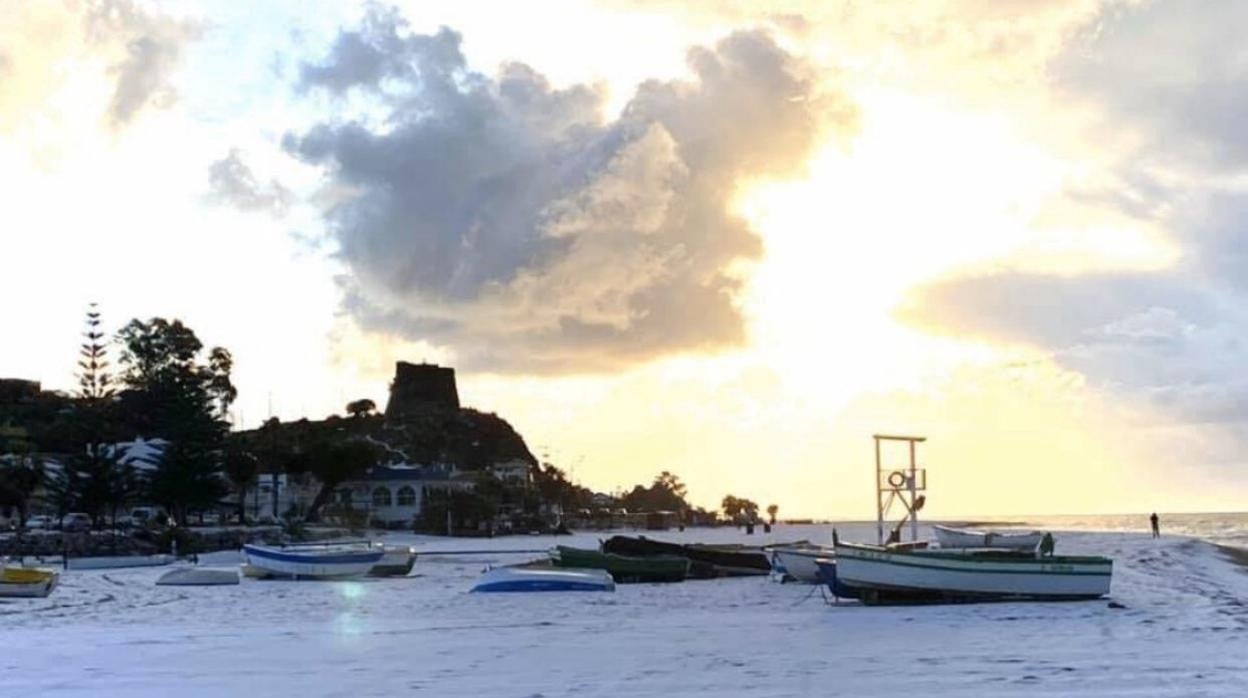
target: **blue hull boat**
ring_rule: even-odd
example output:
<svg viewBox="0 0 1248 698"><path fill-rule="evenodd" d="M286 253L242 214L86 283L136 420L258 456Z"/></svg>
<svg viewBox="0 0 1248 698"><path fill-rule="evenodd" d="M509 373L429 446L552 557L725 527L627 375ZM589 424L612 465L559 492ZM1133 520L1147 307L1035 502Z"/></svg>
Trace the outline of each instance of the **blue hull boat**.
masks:
<svg viewBox="0 0 1248 698"><path fill-rule="evenodd" d="M816 562L822 583L826 584L835 597L853 599L859 598L859 589L845 584L838 579L835 560L819 558Z"/></svg>
<svg viewBox="0 0 1248 698"><path fill-rule="evenodd" d="M486 571L473 586L471 592L528 592L551 591L615 591L615 583L608 571L595 569L547 568L526 568L500 567Z"/></svg>

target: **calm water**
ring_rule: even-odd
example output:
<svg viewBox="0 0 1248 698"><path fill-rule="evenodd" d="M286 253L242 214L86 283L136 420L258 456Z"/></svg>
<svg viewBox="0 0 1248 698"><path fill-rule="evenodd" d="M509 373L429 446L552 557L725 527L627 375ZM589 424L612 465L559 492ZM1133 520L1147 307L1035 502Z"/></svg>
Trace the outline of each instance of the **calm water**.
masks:
<svg viewBox="0 0 1248 698"><path fill-rule="evenodd" d="M1159 511L1161 533L1191 536L1219 544L1248 549L1248 513L1168 514ZM1011 520L1026 522L1027 527L1061 530L1127 531L1147 532L1149 528L1148 513L1131 515L1086 515L1032 516L1018 517ZM992 520L992 516L983 520Z"/></svg>

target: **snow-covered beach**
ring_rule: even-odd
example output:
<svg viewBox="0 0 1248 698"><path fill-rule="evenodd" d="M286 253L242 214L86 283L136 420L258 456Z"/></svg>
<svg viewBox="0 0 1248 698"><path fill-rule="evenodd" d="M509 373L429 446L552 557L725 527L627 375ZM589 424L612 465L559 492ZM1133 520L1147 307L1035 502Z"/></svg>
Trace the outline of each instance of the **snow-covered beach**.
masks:
<svg viewBox="0 0 1248 698"><path fill-rule="evenodd" d="M381 695L602 696L717 695L783 696L836 695L1242 695L1248 676L1248 574L1211 543L1177 536L1154 540L1140 533L1060 533L1060 552L1110 555L1115 560L1112 599L1089 602L869 608L850 603L831 607L813 587L748 578L655 585L620 585L615 593L469 594L468 587L487 563L519 561L536 555L437 555L435 551L541 549L555 542L551 537L515 537L476 541L389 535L386 541L414 541L423 553L411 577L343 582L267 582L248 580L235 587L177 589L153 586L162 569L67 572L51 598L0 603L0 695ZM731 528L655 535L674 540L762 542L828 538L831 526L781 526L770 536L746 536ZM873 536L873 526L839 525L843 537L866 540ZM599 532L558 538L561 544L596 546ZM233 554L216 554L204 564L232 565Z"/></svg>

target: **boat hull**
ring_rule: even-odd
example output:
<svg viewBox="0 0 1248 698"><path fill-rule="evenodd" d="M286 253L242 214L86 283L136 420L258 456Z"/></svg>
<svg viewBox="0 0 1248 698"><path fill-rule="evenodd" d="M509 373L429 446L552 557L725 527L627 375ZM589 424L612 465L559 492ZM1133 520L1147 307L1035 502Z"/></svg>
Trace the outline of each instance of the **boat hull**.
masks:
<svg viewBox="0 0 1248 698"><path fill-rule="evenodd" d="M413 568L418 555L410 548L404 547L397 548L387 548L383 550L383 555L379 562L368 571L369 576L378 577L399 577L408 575Z"/></svg>
<svg viewBox="0 0 1248 698"><path fill-rule="evenodd" d="M59 576L55 571L47 570L6 567L0 570L0 598L42 598L48 596L55 588L59 580Z"/></svg>
<svg viewBox="0 0 1248 698"><path fill-rule="evenodd" d="M475 593L520 592L548 592L569 591L582 592L589 591L610 592L615 590L615 583L611 575L604 570L595 569L539 568L524 568L502 567L487 571L480 577L471 590Z"/></svg>
<svg viewBox="0 0 1248 698"><path fill-rule="evenodd" d="M836 560L821 558L816 561L821 583L825 584L836 598L859 599L859 590L842 582L838 576Z"/></svg>
<svg viewBox="0 0 1248 698"><path fill-rule="evenodd" d="M1112 561L1106 558L1086 557L1038 557L1021 554L963 554L933 551L895 551L877 547L842 544L836 547L837 578L846 585L858 589L861 598L868 603L898 603L944 601L1035 600L1078 600L1099 598L1109 593L1112 574Z"/></svg>
<svg viewBox="0 0 1248 698"><path fill-rule="evenodd" d="M116 556L106 556L70 558L66 561L67 568L73 570L119 569L128 568L163 566L172 564L176 559L173 555L165 554L158 554L154 555Z"/></svg>
<svg viewBox="0 0 1248 698"><path fill-rule="evenodd" d="M688 559L683 557L665 556L634 557L573 548L559 545L552 554L552 560L557 567L604 570L609 573L616 583L662 583L683 581L687 576L689 565Z"/></svg>
<svg viewBox="0 0 1248 698"><path fill-rule="evenodd" d="M776 566L781 569L789 577L800 582L816 584L822 581L817 561L822 558L830 558L834 556L834 552L830 549L811 547L809 548L776 548L772 550Z"/></svg>
<svg viewBox="0 0 1248 698"><path fill-rule="evenodd" d="M156 581L156 585L167 586L211 586L238 585L240 581L238 572L233 570L219 570L195 568L173 569L163 575Z"/></svg>
<svg viewBox="0 0 1248 698"><path fill-rule="evenodd" d="M245 565L261 570L269 576L303 579L325 579L348 578L367 574L381 559L385 552L373 549L355 550L350 549L336 550L328 548L314 551L306 550L271 548L247 544L242 553Z"/></svg>
<svg viewBox="0 0 1248 698"><path fill-rule="evenodd" d="M687 577L691 579L706 579L722 577L767 575L771 570L771 563L767 555L757 550L731 550L712 546L684 545L649 539L642 537L614 536L603 543L603 552L628 556L647 557L661 555L684 557L691 561Z"/></svg>
<svg viewBox="0 0 1248 698"><path fill-rule="evenodd" d="M1030 532L1020 533L968 530L941 526L933 526L937 541L942 548L993 548L1023 550L1035 550L1043 538L1043 532Z"/></svg>

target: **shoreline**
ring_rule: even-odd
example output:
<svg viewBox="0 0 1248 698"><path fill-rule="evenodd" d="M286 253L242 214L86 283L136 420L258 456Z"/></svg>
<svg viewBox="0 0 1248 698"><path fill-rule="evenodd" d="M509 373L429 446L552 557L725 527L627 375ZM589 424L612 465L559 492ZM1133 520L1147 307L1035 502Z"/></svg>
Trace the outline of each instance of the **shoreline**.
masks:
<svg viewBox="0 0 1248 698"><path fill-rule="evenodd" d="M1248 549L1240 548L1217 543L1211 543L1224 557L1241 568L1246 573L1248 573Z"/></svg>

